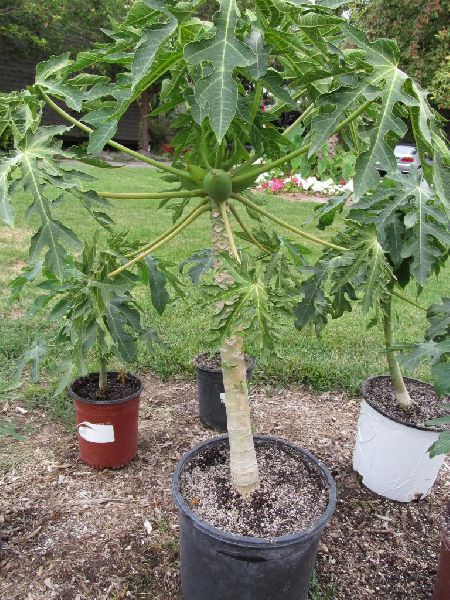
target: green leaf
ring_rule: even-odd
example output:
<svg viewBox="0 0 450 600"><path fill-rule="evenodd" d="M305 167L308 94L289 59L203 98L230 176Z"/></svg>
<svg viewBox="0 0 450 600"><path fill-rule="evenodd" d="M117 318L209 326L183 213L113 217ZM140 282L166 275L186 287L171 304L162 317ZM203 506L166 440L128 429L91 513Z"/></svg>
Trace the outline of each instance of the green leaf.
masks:
<svg viewBox="0 0 450 600"><path fill-rule="evenodd" d="M436 192L444 206L448 217L450 218L450 169L445 165L444 160L440 153L436 153L435 156L434 169L433 173L435 177L433 181Z"/></svg>
<svg viewBox="0 0 450 600"><path fill-rule="evenodd" d="M250 67L250 74L257 80L266 74L268 66L268 55L264 45L264 40L262 32L258 29L253 28L246 41L247 45L251 48L255 56L255 62Z"/></svg>
<svg viewBox="0 0 450 600"><path fill-rule="evenodd" d="M68 244L74 248L79 248L81 244L75 233L70 230L61 223L53 218L50 208L50 202L44 193L44 189L39 180L40 170L35 157L29 156L25 154L22 161L22 166L23 178L22 183L25 189L31 192L34 201L30 209L30 214L34 213L38 214L41 220L41 225L39 229L32 238L30 248L30 256L31 260L36 261L44 249L47 248L45 260L46 264L58 277L62 278L63 274L66 252L64 248L61 244L63 242Z"/></svg>
<svg viewBox="0 0 450 600"><path fill-rule="evenodd" d="M233 77L234 68L249 66L255 63L255 56L250 48L235 38L237 18L236 9L236 0L220 0L220 10L213 21L217 31L215 37L210 40L205 40L187 45L185 49L185 58L193 66L205 63L212 63L213 69L209 75L198 80L194 88L196 100L201 108L209 117L210 122L218 140L222 140L228 130L237 108L238 89Z"/></svg>
<svg viewBox="0 0 450 600"><path fill-rule="evenodd" d="M311 148L309 152L309 156L316 154L335 132L338 124L347 117L347 112L354 109L360 95L364 87L364 82L354 87L344 87L327 94L319 96L315 104L323 110L312 119L311 126L312 135L311 140Z"/></svg>
<svg viewBox="0 0 450 600"><path fill-rule="evenodd" d="M260 83L271 92L274 96L282 101L292 108L296 109L298 107L296 102L291 96L285 85L285 81L282 76L282 75L273 69L268 69L268 70L265 76L260 78Z"/></svg>
<svg viewBox="0 0 450 600"><path fill-rule="evenodd" d="M157 52L165 41L173 34L177 27L177 21L174 17L169 23L154 26L148 29L144 30L140 41L136 49L131 69L132 75L132 85L133 89L137 88L146 75L150 72Z"/></svg>
<svg viewBox="0 0 450 600"><path fill-rule="evenodd" d="M205 249L195 253L190 257L184 260L180 265L179 269L181 273L186 266L192 265L188 270L188 274L193 284L198 284L203 274L212 269L214 265L214 258L212 249Z"/></svg>
<svg viewBox="0 0 450 600"><path fill-rule="evenodd" d="M332 198L325 204L318 205L315 209L315 212L319 215L318 224L318 228L323 231L326 227L331 226L334 222L337 216L342 213L345 207L349 194L344 194L344 195L337 197Z"/></svg>
<svg viewBox="0 0 450 600"><path fill-rule="evenodd" d="M331 310L331 305L325 293L325 286L333 273L338 267L347 266L353 259L351 255L338 256L326 257L318 262L316 266L312 267L306 267L302 270L313 275L303 283L300 288L301 302L296 305L295 312L296 321L295 325L298 329L302 329L309 324L314 324L318 334L326 324Z"/></svg>
<svg viewBox="0 0 450 600"><path fill-rule="evenodd" d="M378 239L376 226L368 226L362 228L352 224L342 235L338 240L351 250L347 255L347 263L335 269L332 276L332 294L336 294L346 289L350 282L356 292L362 292L361 304L363 312L367 313L370 309L375 309L383 298L389 293L388 286L393 278L393 272L388 262L383 248Z"/></svg>
<svg viewBox="0 0 450 600"><path fill-rule="evenodd" d="M450 298L444 297L439 304L435 304L430 306L427 312L427 316L429 323L429 328L427 332L427 338L435 340L441 340L450 334Z"/></svg>
<svg viewBox="0 0 450 600"><path fill-rule="evenodd" d="M169 300L169 294L166 287L166 278L162 272L158 268L158 260L151 256L147 256L145 260L148 270L148 283L150 288L152 303L159 314L163 314Z"/></svg>
<svg viewBox="0 0 450 600"><path fill-rule="evenodd" d="M446 431L441 433L439 438L429 449L430 459L440 455L445 454L450 454L450 431Z"/></svg>
<svg viewBox="0 0 450 600"><path fill-rule="evenodd" d="M69 60L70 53L66 53L60 56L52 57L47 61L38 64L36 68L36 85L42 88L50 94L65 101L67 106L77 111L81 110L83 98L83 92L75 86L63 82L63 78L67 71L74 61Z"/></svg>
<svg viewBox="0 0 450 600"><path fill-rule="evenodd" d="M29 363L31 366L31 379L34 383L38 382L40 369L44 358L48 352L48 348L44 340L36 340L30 348L22 355L17 364L16 369L10 382L10 383L0 389L1 392L6 392L14 390L21 386L23 374Z"/></svg>
<svg viewBox="0 0 450 600"><path fill-rule="evenodd" d="M425 283L432 272L438 272L450 240L449 229L450 222L441 201L433 192L425 180L419 177L395 175L389 179L385 179L374 192L360 200L351 211L350 217L362 224L373 223L377 227L380 240L384 247L391 252L394 264L400 264L400 259L411 259L410 272L421 285ZM401 244L400 257L398 245ZM397 219L401 218L401 227Z"/></svg>
<svg viewBox="0 0 450 600"><path fill-rule="evenodd" d="M125 362L133 362L136 358L136 342L134 336L125 329L128 322L121 309L121 301L119 298L118 300L114 300L105 305L105 314L108 330L113 340L120 358Z"/></svg>
<svg viewBox="0 0 450 600"><path fill-rule="evenodd" d="M437 364L432 367L432 374L435 380L435 388L437 393L441 396L448 396L450 393L450 362L442 362Z"/></svg>
<svg viewBox="0 0 450 600"><path fill-rule="evenodd" d="M6 159L0 159L0 219L10 226L12 226L14 222L14 218L13 209L10 202L9 192L10 180L13 171L19 162L20 160L20 154L16 154L15 156L4 158Z"/></svg>
<svg viewBox="0 0 450 600"><path fill-rule="evenodd" d="M418 100L404 91L404 85L408 80L408 76L398 68L400 57L400 52L395 42L383 39L371 43L363 32L349 24L344 24L343 29L350 41L365 51L367 62L374 68L368 77L369 84L364 93L367 98L373 100L380 99L374 124L368 133L369 149L359 156L356 164L355 189L355 198L360 198L368 191L376 187L381 179L377 169L379 165L390 173L395 173L397 168L394 152L394 139L403 137L407 131L406 125L395 113L395 108L398 103L408 107L418 106Z"/></svg>
<svg viewBox="0 0 450 600"><path fill-rule="evenodd" d="M432 272L438 270L450 242L449 221L438 200L433 194L425 180L424 180L411 191L411 199L409 209L405 215L406 237L402 253L403 258L412 257L411 272L420 284L425 284Z"/></svg>
<svg viewBox="0 0 450 600"><path fill-rule="evenodd" d="M43 261L39 261L33 265L28 266L23 268L21 274L14 279L10 284L11 292L11 296L10 298L11 302L17 300L20 296L25 286L39 277L42 273Z"/></svg>

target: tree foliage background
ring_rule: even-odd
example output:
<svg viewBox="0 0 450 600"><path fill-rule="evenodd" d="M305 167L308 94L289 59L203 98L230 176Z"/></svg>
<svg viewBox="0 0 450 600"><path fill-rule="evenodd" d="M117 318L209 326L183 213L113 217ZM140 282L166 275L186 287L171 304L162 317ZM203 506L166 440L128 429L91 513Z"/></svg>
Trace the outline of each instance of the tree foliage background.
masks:
<svg viewBox="0 0 450 600"><path fill-rule="evenodd" d="M121 19L131 3L126 0L61 0L0 0L0 38L5 46L26 50L30 48L39 49L48 54L70 50L76 47L87 46L104 38L101 30L108 18L113 19Z"/></svg>
<svg viewBox="0 0 450 600"><path fill-rule="evenodd" d="M351 14L357 25L362 27L372 39L379 37L395 38L401 51L401 67L431 92L433 101L439 108L450 109L450 0L358 0L355 4Z"/></svg>

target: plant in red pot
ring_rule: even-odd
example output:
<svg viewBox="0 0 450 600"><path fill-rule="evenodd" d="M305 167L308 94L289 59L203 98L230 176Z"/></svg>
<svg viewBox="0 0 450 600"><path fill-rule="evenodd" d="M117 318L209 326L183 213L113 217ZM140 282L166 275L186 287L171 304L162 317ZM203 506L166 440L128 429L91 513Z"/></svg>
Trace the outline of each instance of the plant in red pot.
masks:
<svg viewBox="0 0 450 600"><path fill-rule="evenodd" d="M142 384L140 379L124 370L113 371L108 368L114 358L123 364L133 362L136 357L137 340L141 339L152 340L152 333L142 328L139 309L130 292L140 278L129 272L124 272L112 281L108 276L110 270L119 266L120 262L114 253L97 249L96 244L87 244L80 258L65 257L61 280L45 269L38 287L45 292L35 300L32 312L39 313L46 307L50 309L46 314L49 324L61 323L52 339L36 340L20 361L9 390L20 385L23 371L30 361L33 366L33 379L37 379L40 365L46 354L51 353L61 358L59 381L54 395L63 394L68 386L74 403L81 460L95 468L120 468L132 460L137 450L138 416ZM40 269L29 270L14 283L16 294L23 282L39 277ZM88 373L88 360L95 356L99 372Z"/></svg>

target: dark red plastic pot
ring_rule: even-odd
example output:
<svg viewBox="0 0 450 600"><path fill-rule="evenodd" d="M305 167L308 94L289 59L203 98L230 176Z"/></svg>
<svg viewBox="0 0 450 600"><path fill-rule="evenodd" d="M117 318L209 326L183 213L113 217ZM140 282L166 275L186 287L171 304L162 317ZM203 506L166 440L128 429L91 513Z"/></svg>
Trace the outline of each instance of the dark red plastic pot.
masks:
<svg viewBox="0 0 450 600"><path fill-rule="evenodd" d="M137 451L138 420L140 397L142 390L142 381L138 378L128 373L127 377L137 381L138 389L133 395L117 400L94 401L85 399L76 394L71 385L69 392L73 400L76 414L77 430L81 460L93 468L100 469L108 468L117 469L125 466L133 459Z"/></svg>
<svg viewBox="0 0 450 600"><path fill-rule="evenodd" d="M448 502L443 520L443 524L441 548L439 562L437 579L434 593L433 600L450 600L450 502Z"/></svg>
<svg viewBox="0 0 450 600"><path fill-rule="evenodd" d="M184 468L192 458L203 452L206 448L224 443L228 436L222 436L202 443L189 452L178 462L173 479L173 496L180 516L180 546L181 580L184 600L306 600L322 532L332 517L336 504L336 485L329 471L310 453L283 440L267 436L255 436L255 444L270 443L280 445L299 454L316 468L329 490L329 500L327 508L311 530L298 532L271 539L249 537L237 535L220 530L199 519L182 497L180 490L180 478Z"/></svg>

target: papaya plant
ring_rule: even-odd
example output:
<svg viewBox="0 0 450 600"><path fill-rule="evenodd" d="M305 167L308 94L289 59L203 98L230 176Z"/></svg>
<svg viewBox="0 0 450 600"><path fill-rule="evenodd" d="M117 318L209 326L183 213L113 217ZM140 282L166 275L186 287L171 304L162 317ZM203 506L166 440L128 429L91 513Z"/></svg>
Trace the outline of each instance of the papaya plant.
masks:
<svg viewBox="0 0 450 600"><path fill-rule="evenodd" d="M405 384L395 349L392 298L396 288L404 288L412 281L416 282L420 290L432 274L438 275L447 260L450 241L448 205L438 192L438 182L431 188L424 178L414 176L391 175L351 207L344 229L336 236L335 243L350 249L347 253L338 253L333 249L327 250L314 267L306 268L313 275L302 284L303 298L296 308L297 325L300 329L312 321L318 329L327 323L328 317L337 318L353 307L353 301L359 298L364 314L375 310L376 316L382 322L385 344L386 357L391 377L393 392L400 407L407 409L411 407L412 402ZM337 213L343 210L343 198L319 209L319 223L324 227L332 223ZM431 339L426 347L430 353L436 353L440 346ZM414 362L411 357L409 368Z"/></svg>
<svg viewBox="0 0 450 600"><path fill-rule="evenodd" d="M62 358L62 366L57 368L60 374L55 396L63 392L75 378L88 373L88 358L90 353L95 353L99 367L98 398L106 397L108 392L108 364L114 356L123 364L136 360L138 339L151 345L155 338L154 332L141 325L141 311L130 293L141 278L126 270L113 280L107 276L110 270L121 264L115 253L97 248L95 244L86 244L79 258L66 257L63 267L62 278L43 266L42 261L27 269L12 282L13 297L17 298L28 283L39 280L38 288L42 292L35 300L30 310L31 314L39 314L47 307L51 307L46 316L49 325L62 322L50 340L42 336L34 340L33 345L20 357L13 379L4 391L11 390L20 386L25 368L31 364L33 381L38 381L43 362L49 353L56 354ZM124 371L122 377L127 378Z"/></svg>
<svg viewBox="0 0 450 600"><path fill-rule="evenodd" d="M344 0L255 0L250 9L236 0L220 0L212 22L201 19L203 1L139 0L132 5L124 20L107 31L110 41L72 57L66 53L37 66L35 83L23 92L1 97L0 114L14 132L15 148L0 163L0 214L6 223L13 223L12 195L22 187L33 198L30 212L38 216L41 223L29 249L32 261L44 255L45 268L58 280L64 281L64 265L68 247L76 251L82 246L77 236L53 217L55 188L61 197L81 202L94 216L103 199L153 199L174 210L177 219L171 228L129 255L128 261L108 273L112 284L123 272L151 256L203 215L209 213L214 265L214 283L206 290L217 304L215 321L210 323L221 351L226 396L232 479L237 490L245 497L259 486L259 475L252 435L243 350L244 335L259 336L262 349L275 342L281 325L278 316L288 312L300 267L296 260L258 260L272 251L249 226L247 217L267 228L267 221L326 249L336 268L366 269L367 279L373 270L382 284L380 296L401 295L391 284L392 270L375 241L374 225L357 228L339 238L339 243L328 242L274 216L251 191L258 176L275 168L287 168L297 157L315 155L332 135L340 134L356 157L355 198L360 199L379 185L378 161L395 171L394 145L411 123L424 167L424 183L440 194L443 189L443 167L449 157L437 119L427 103L427 94L399 68L399 50L395 43L386 39L373 42L341 16ZM154 167L164 174L168 191L136 193L92 192L86 179L75 167L64 167L59 159L64 155L87 162L107 145ZM112 140L120 118L143 91L156 82L161 82L160 104L151 115L174 114L173 160L170 165L142 155ZM90 140L77 154L63 152L57 138L65 129L40 127L43 106L51 108L71 126L80 129ZM275 124L281 114L302 105L308 107L284 133ZM116 64L117 75L112 79L96 74L101 64ZM260 109L265 90L276 99L267 112ZM339 290L340 310L353 290L350 285ZM292 252L289 244L281 243L276 252ZM236 242L236 228L246 243L243 249ZM308 316L308 307L303 302L301 310ZM324 301L320 299L313 304L320 308Z"/></svg>
<svg viewBox="0 0 450 600"><path fill-rule="evenodd" d="M415 344L399 344L398 349L404 351L400 356L400 362L411 370L423 363L431 364L431 371L437 393L444 398L450 396L450 298L446 297L441 299L440 303L431 305L427 310L428 328L423 342ZM450 431L443 431L438 439L429 449L432 458L438 455L450 453ZM432 426L450 424L450 415L445 415L436 419L431 420L426 424ZM450 404L445 403L441 406L449 412Z"/></svg>

